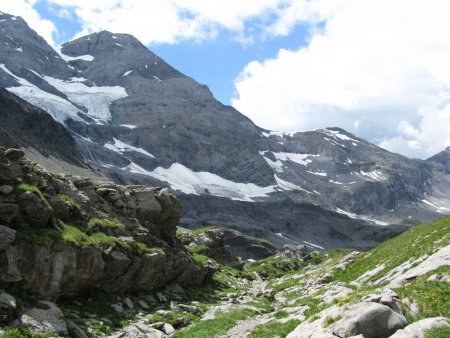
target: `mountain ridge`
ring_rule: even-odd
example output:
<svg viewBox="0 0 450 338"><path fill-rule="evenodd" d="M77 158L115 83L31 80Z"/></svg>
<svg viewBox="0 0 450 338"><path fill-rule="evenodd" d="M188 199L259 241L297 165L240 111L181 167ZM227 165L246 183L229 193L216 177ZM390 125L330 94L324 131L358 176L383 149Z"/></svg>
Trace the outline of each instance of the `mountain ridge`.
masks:
<svg viewBox="0 0 450 338"><path fill-rule="evenodd" d="M339 128L329 128L293 133L272 132L261 128L236 110L215 100L209 89L171 67L132 36L104 31L76 39L63 45L59 55L45 46L46 55L40 59L39 68L28 68L33 58L29 52L33 46L42 42L26 24L11 19L1 22L0 41L20 41L22 47L0 45L0 85L47 111L70 131L76 142L77 149L85 160L115 181L125 184L147 184L168 186L188 207L181 221L190 226L220 220L224 212L229 214L227 226L249 230L246 202L255 206L270 205L275 208L266 216L265 234L280 233L297 241L313 240L323 247L339 247L339 241L323 235L331 230L333 216L325 222L320 214L313 215L327 231L306 230L301 234L303 219L292 219L292 208L301 210L308 205L316 205L333 213L342 215L338 227L350 225L354 220L383 233L382 227L391 224L412 224L433 219L450 211L450 182L447 162L439 163L434 159L418 160L391 153ZM278 201L286 201L286 211L276 210ZM369 244L361 238L353 238L356 246ZM195 204L196 199L209 206L209 210ZM216 207L222 200L225 210ZM7 57L12 53L18 54L18 58Z"/></svg>

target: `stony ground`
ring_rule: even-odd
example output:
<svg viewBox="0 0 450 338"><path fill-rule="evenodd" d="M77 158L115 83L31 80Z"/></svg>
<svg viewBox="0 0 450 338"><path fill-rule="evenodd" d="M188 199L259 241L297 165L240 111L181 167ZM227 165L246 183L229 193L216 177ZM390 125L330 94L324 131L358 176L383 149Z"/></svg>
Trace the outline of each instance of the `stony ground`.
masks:
<svg viewBox="0 0 450 338"><path fill-rule="evenodd" d="M59 331L61 336L130 338L139 337L233 337L237 338L248 337L366 337L448 337L450 333L450 254L450 216L435 223L418 227L368 252L363 253L347 250L318 253L297 257L276 256L246 264L242 272L222 264L209 285L184 290L175 284L158 293L146 293L127 296L100 294L75 301L59 302L57 307L52 303L41 303L22 314L22 318L34 332ZM3 337L32 337L22 329L3 328ZM4 292L0 299L5 299ZM17 303L21 302L19 295Z"/></svg>

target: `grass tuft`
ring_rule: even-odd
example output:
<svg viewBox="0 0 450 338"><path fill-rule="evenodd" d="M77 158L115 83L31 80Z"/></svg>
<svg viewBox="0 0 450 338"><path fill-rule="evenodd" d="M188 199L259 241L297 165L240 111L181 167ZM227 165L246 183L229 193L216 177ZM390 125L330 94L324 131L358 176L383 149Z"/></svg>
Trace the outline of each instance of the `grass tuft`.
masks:
<svg viewBox="0 0 450 338"><path fill-rule="evenodd" d="M285 323L280 323L274 322L257 326L252 332L248 338L283 338L287 336L291 332L299 325L300 321L295 319L289 321Z"/></svg>
<svg viewBox="0 0 450 338"><path fill-rule="evenodd" d="M88 225L87 231L89 232L98 230L103 231L110 229L124 229L125 227L120 220L116 218L113 220L104 219L98 218L93 218L89 220Z"/></svg>
<svg viewBox="0 0 450 338"><path fill-rule="evenodd" d="M24 183L22 183L16 188L20 191L27 191L33 193L38 196L41 200L42 201L46 202L46 199L44 193L37 187L33 185Z"/></svg>

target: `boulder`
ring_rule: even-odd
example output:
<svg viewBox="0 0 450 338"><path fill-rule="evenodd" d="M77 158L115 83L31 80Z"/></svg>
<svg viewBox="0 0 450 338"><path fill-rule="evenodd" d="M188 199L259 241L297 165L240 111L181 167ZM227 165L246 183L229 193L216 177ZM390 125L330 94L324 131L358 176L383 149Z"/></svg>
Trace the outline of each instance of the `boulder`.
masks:
<svg viewBox="0 0 450 338"><path fill-rule="evenodd" d="M138 304L141 308L145 309L149 309L149 305L143 300L138 300Z"/></svg>
<svg viewBox="0 0 450 338"><path fill-rule="evenodd" d="M193 306L194 305L179 304L179 306L183 311L194 314L197 312L197 307Z"/></svg>
<svg viewBox="0 0 450 338"><path fill-rule="evenodd" d="M163 338L168 336L166 334L156 329L141 323L137 323L139 324L134 324L127 327L122 332L108 337L109 338Z"/></svg>
<svg viewBox="0 0 450 338"><path fill-rule="evenodd" d="M168 335L170 335L174 333L175 331L174 327L171 325L167 323L165 323L163 327L163 330L162 331Z"/></svg>
<svg viewBox="0 0 450 338"><path fill-rule="evenodd" d="M265 289L262 293L262 294L264 297L272 300L275 299L276 291L272 289Z"/></svg>
<svg viewBox="0 0 450 338"><path fill-rule="evenodd" d="M144 222L155 218L159 216L159 215L162 210L161 206L158 202L154 194L154 189L148 188L142 188L138 190L134 190L134 195L136 203L137 209L137 215L139 220Z"/></svg>
<svg viewBox="0 0 450 338"><path fill-rule="evenodd" d="M20 213L22 218L25 223L32 227L36 227L40 228L49 226L50 220L52 216L52 210L48 204L35 194L29 191L26 191L17 196L17 201L19 205Z"/></svg>
<svg viewBox="0 0 450 338"><path fill-rule="evenodd" d="M156 192L155 196L162 209L160 213L157 218L156 222L158 226L159 233L163 239L172 244L174 242L176 234L176 228L180 221L181 215L181 205L177 198L173 195L169 193L167 189L162 189Z"/></svg>
<svg viewBox="0 0 450 338"><path fill-rule="evenodd" d="M36 333L48 333L48 332L66 335L68 334L68 331L66 323L63 312L58 308L56 304L48 301L42 301L39 303L40 307L33 308L27 309L23 312L19 319L18 325L22 326L26 326L31 332Z"/></svg>
<svg viewBox="0 0 450 338"><path fill-rule="evenodd" d="M70 320L68 320L66 321L68 333L70 337L75 338L88 338L88 336L86 334L77 324Z"/></svg>
<svg viewBox="0 0 450 338"><path fill-rule="evenodd" d="M124 300L125 305L131 310L134 309L134 305L130 298L126 297Z"/></svg>
<svg viewBox="0 0 450 338"><path fill-rule="evenodd" d="M9 203L1 203L0 201L0 223L7 225L14 225L18 223L19 223L20 218L20 214L19 207L17 204Z"/></svg>
<svg viewBox="0 0 450 338"><path fill-rule="evenodd" d="M283 248L282 253L285 257L292 258L297 258L301 260L306 260L311 257L310 256L310 251L305 245L301 245L286 244Z"/></svg>
<svg viewBox="0 0 450 338"><path fill-rule="evenodd" d="M171 293L179 295L184 295L185 293L184 289L178 284L176 283L172 283L165 287L165 292Z"/></svg>
<svg viewBox="0 0 450 338"><path fill-rule="evenodd" d="M16 231L8 227L1 225L0 226L0 251L3 250L15 241L16 233Z"/></svg>
<svg viewBox="0 0 450 338"><path fill-rule="evenodd" d="M122 305L120 304L112 304L111 307L115 312L119 314L123 314L125 311Z"/></svg>
<svg viewBox="0 0 450 338"><path fill-rule="evenodd" d="M7 293L1 292L0 295L0 315L7 315L11 314L15 311L17 307L15 298Z"/></svg>
<svg viewBox="0 0 450 338"><path fill-rule="evenodd" d="M165 295L161 292L157 292L156 295L157 300L162 303L164 303L168 301L168 300Z"/></svg>
<svg viewBox="0 0 450 338"><path fill-rule="evenodd" d="M13 186L9 185L1 185L0 188L0 193L4 195L6 195L10 194L13 190Z"/></svg>
<svg viewBox="0 0 450 338"><path fill-rule="evenodd" d="M403 314L399 305L399 298L398 296L393 290L389 289L384 289L378 294L374 295L370 295L363 297L362 301L365 302L370 302L379 303L385 305L389 307L394 311L400 314Z"/></svg>
<svg viewBox="0 0 450 338"><path fill-rule="evenodd" d="M10 148L11 149L7 149L4 153L9 160L16 161L24 157L25 155L25 154L22 150L18 149Z"/></svg>
<svg viewBox="0 0 450 338"><path fill-rule="evenodd" d="M406 326L407 322L404 316L394 311L389 306L371 302L364 302L355 305L352 309L345 313L344 317L332 326L332 332L340 337L344 337L361 334L366 338L374 338L387 337L396 331Z"/></svg>
<svg viewBox="0 0 450 338"><path fill-rule="evenodd" d="M450 326L450 319L445 317L435 317L433 318L429 318L421 320L407 326L403 329L397 331L389 338L426 338L425 331L436 328L441 327L446 327Z"/></svg>

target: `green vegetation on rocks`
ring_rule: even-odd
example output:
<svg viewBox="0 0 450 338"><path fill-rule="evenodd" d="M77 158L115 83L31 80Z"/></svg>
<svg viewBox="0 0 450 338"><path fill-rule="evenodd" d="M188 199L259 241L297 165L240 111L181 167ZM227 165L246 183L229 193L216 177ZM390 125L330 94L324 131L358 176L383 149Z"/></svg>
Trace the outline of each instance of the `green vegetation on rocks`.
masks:
<svg viewBox="0 0 450 338"><path fill-rule="evenodd" d="M106 219L97 218L93 218L89 220L88 225L88 229L87 227L88 232L90 231L94 231L97 229L101 231L104 231L110 229L124 229L125 227L120 220L116 218L112 220Z"/></svg>
<svg viewBox="0 0 450 338"><path fill-rule="evenodd" d="M24 183L22 183L17 186L17 190L20 191L25 191L33 193L37 195L41 200L42 201L46 201L46 199L44 193L37 187L33 185Z"/></svg>
<svg viewBox="0 0 450 338"><path fill-rule="evenodd" d="M79 206L76 201L72 198L65 194L59 194L58 197L59 200L63 202L68 204L69 205L79 209Z"/></svg>

